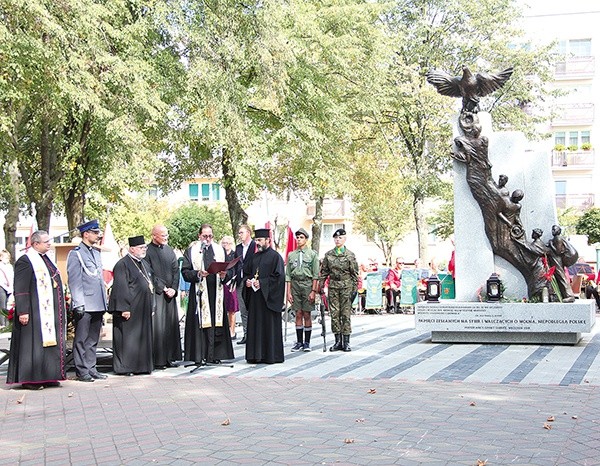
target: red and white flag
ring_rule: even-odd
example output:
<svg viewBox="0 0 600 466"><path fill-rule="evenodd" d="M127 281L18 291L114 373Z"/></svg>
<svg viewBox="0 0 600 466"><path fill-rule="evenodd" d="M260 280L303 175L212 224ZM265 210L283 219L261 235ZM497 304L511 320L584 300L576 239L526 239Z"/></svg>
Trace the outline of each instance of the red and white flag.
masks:
<svg viewBox="0 0 600 466"><path fill-rule="evenodd" d="M287 228L287 235L286 248L284 258L285 263L287 264L288 255L297 248L297 241L294 234L288 223Z"/></svg>
<svg viewBox="0 0 600 466"><path fill-rule="evenodd" d="M103 270L103 277L105 282L108 286L112 286L113 276L113 270L114 266L119 259L119 250L120 248L113 234L112 230L108 221L107 222L101 242L101 255Z"/></svg>

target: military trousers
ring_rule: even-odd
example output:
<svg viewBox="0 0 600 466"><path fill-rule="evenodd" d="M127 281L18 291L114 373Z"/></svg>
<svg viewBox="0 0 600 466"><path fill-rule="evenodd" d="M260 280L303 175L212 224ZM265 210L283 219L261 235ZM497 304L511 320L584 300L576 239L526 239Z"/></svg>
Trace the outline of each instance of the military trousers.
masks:
<svg viewBox="0 0 600 466"><path fill-rule="evenodd" d="M331 284L328 291L328 303L331 320L331 327L332 333L336 334L351 335L351 318L352 304L350 300L352 292L354 291L352 286L338 287L331 287Z"/></svg>

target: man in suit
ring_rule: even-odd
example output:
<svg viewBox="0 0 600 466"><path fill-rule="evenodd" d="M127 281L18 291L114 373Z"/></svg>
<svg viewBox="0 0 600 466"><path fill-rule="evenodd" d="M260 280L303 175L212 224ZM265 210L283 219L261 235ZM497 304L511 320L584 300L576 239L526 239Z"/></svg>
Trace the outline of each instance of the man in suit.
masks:
<svg viewBox="0 0 600 466"><path fill-rule="evenodd" d="M246 344L247 328L248 312L244 298L246 293L245 292L246 287L244 285L247 279L251 279L254 274L252 270L252 262L256 247L255 241L252 238L252 232L249 226L244 224L239 227L238 236L241 243L236 246L235 257L243 257L236 266L236 290L244 334L243 337L237 344Z"/></svg>
<svg viewBox="0 0 600 466"><path fill-rule="evenodd" d="M97 379L106 379L107 375L98 372L96 368L96 351L100 336L103 315L107 308L107 297L103 276L100 252L94 246L101 240L101 232L99 227L98 220L92 220L77 227L82 237L81 243L70 252L67 259L67 265L68 283L71 294L72 303L75 319L75 336L73 346L73 351L77 380L84 382L92 382Z"/></svg>

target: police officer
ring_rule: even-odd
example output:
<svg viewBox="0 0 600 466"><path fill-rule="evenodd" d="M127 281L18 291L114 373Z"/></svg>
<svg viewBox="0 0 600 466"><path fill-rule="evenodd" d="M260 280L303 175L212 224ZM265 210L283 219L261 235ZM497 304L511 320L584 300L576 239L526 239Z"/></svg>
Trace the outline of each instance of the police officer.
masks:
<svg viewBox="0 0 600 466"><path fill-rule="evenodd" d="M310 342L312 327L312 319L311 312L318 289L319 267L319 261L317 253L307 246L309 235L305 229L301 228L295 234L297 242L297 249L289 254L286 269L286 290L287 301L291 304L291 308L295 313L297 341L291 351L293 352L302 351L307 352L311 351Z"/></svg>
<svg viewBox="0 0 600 466"><path fill-rule="evenodd" d="M333 235L335 247L326 253L321 266L319 280L321 290L327 278L329 277L328 300L332 332L335 336L335 343L329 351L352 351L349 344L351 331L351 316L352 302L357 293L358 283L358 264L354 253L345 247L346 233L345 229L337 229Z"/></svg>
<svg viewBox="0 0 600 466"><path fill-rule="evenodd" d="M92 382L96 379L107 379L106 375L98 372L96 368L96 351L101 332L103 314L107 309L107 300L101 261L100 252L93 246L100 241L101 235L98 220L92 220L77 227L80 232L82 239L81 244L70 251L67 260L68 285L71 293L72 305L75 316L75 336L73 346L73 351L77 380L84 382Z"/></svg>

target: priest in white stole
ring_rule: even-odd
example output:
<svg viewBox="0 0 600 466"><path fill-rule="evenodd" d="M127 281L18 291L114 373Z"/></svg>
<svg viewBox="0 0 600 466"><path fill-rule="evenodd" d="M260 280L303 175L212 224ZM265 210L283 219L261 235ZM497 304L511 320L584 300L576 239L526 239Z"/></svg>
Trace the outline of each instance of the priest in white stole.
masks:
<svg viewBox="0 0 600 466"><path fill-rule="evenodd" d="M214 237L211 225L203 224L200 229L197 241L193 242L185 252L182 268L182 275L185 281L191 283L185 324L184 345L184 359L199 364L207 362L212 363L218 363L222 360L234 359L234 354L228 324L228 316L224 306L224 296L223 285L227 278L225 273L217 274L209 274L207 270L212 262L225 262L225 252L222 246L214 242Z"/></svg>
<svg viewBox="0 0 600 466"><path fill-rule="evenodd" d="M46 254L50 250L51 241L47 232L39 230L33 233L30 238L31 246L26 254L19 258L15 264L14 288L15 302L15 312L10 350L10 356L6 383L21 383L23 388L34 389L60 385L59 381L65 379L65 348L66 321L65 304L62 281L58 269Z"/></svg>

